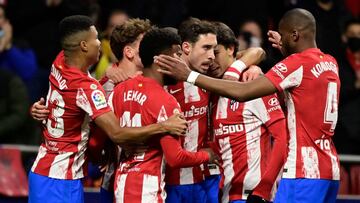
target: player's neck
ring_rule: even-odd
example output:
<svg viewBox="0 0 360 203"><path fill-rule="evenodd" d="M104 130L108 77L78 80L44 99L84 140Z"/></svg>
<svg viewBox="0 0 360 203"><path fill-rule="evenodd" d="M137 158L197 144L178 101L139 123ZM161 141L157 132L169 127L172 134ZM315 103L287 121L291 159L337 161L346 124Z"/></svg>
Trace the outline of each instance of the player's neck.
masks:
<svg viewBox="0 0 360 203"><path fill-rule="evenodd" d="M64 56L64 60L65 64L71 67L77 68L78 69L85 73L89 70L87 69L93 64L89 64L89 63L85 58L78 55L74 53L72 53L64 52L65 58Z"/></svg>
<svg viewBox="0 0 360 203"><path fill-rule="evenodd" d="M130 61L125 59L124 59L120 61L119 60L118 67L119 67L123 69L129 76L133 76L136 75L137 72L140 71L136 65Z"/></svg>
<svg viewBox="0 0 360 203"><path fill-rule="evenodd" d="M152 64L151 67L144 68L143 71L143 76L146 77L154 79L156 81L162 86L164 85L163 74L159 73L157 70L159 67L154 64Z"/></svg>
<svg viewBox="0 0 360 203"><path fill-rule="evenodd" d="M311 48L317 48L317 46L315 42L314 40L314 42L310 42L306 43L307 42L299 43L299 45L295 51L295 53L299 53Z"/></svg>

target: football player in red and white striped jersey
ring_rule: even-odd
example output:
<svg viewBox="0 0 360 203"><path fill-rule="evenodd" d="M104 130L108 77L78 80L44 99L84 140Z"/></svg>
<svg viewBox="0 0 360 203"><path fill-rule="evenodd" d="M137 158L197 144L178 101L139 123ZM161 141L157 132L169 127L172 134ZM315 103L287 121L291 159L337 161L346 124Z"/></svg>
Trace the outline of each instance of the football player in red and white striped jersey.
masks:
<svg viewBox="0 0 360 203"><path fill-rule="evenodd" d="M262 194L269 199L273 185L283 165L286 153L287 138L285 118L275 94L261 98L242 103L225 97L221 97L214 101L214 105L212 108L212 121L213 133L221 158L223 179L222 180L222 202L238 202L245 201L250 192L256 187L261 187ZM209 75L218 78L222 77L236 81L240 79L240 75L231 68L227 70L234 63L237 46L237 41L235 36L231 29L223 23L215 22L217 30L217 38L218 44L215 50L215 60L210 69ZM274 147L271 151L270 134L274 137ZM258 55L261 59L261 48Z"/></svg>
<svg viewBox="0 0 360 203"><path fill-rule="evenodd" d="M180 37L174 32L165 28L154 28L145 34L140 45L140 56L144 65L143 74L117 85L109 98L109 102L120 121L120 126L137 127L163 121L173 114L180 111L180 107L174 97L164 90L163 85L176 83L176 81L162 74L157 71L158 67L153 62L153 57L158 54L162 53L171 55L180 51ZM168 135L151 139L148 143L148 148L145 152L137 153L129 152L125 150L117 170L115 181L115 194L116 202L164 202L166 195L164 188L165 164L173 168L195 166L210 161L214 160L213 152L209 151L188 152L183 150L178 139Z"/></svg>

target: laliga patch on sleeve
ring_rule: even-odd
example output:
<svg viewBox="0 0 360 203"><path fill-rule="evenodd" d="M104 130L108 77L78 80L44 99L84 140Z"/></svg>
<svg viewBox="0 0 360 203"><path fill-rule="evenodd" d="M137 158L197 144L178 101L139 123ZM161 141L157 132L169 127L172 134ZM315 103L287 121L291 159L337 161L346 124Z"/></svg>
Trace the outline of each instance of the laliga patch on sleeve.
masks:
<svg viewBox="0 0 360 203"><path fill-rule="evenodd" d="M100 90L94 90L91 95L91 98L93 102L95 107L97 110L107 107L107 103L104 95Z"/></svg>

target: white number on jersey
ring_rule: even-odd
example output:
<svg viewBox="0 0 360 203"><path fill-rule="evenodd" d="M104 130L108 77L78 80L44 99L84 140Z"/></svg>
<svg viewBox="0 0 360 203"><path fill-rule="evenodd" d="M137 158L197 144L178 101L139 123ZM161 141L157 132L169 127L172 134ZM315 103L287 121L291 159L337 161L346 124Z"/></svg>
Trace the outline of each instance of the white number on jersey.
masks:
<svg viewBox="0 0 360 203"><path fill-rule="evenodd" d="M135 114L131 120L130 117L130 113L129 111L125 111L120 119L120 126L123 127L141 127L141 114L139 113L135 113Z"/></svg>
<svg viewBox="0 0 360 203"><path fill-rule="evenodd" d="M47 120L47 128L49 133L52 137L57 138L61 137L64 133L64 121L62 117L65 112L64 106L65 108L65 103L63 99L62 95L59 94L58 91L55 90L51 91L50 89L50 96L49 98L50 102L57 106L54 109L53 107L51 115L55 122L54 125L50 119Z"/></svg>
<svg viewBox="0 0 360 203"><path fill-rule="evenodd" d="M327 94L327 98L326 105L324 113L324 123L331 124L330 132L333 132L337 123L338 113L338 109L337 90L337 84L333 82L329 82L328 85Z"/></svg>

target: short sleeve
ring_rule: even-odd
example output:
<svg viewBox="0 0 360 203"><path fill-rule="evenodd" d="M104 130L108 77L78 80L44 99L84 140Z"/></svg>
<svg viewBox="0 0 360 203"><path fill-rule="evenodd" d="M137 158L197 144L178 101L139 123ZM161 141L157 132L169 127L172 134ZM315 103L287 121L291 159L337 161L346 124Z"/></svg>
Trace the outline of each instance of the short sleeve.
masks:
<svg viewBox="0 0 360 203"><path fill-rule="evenodd" d="M296 87L300 85L302 81L303 77L303 67L299 62L299 57L295 54L293 54L282 61L278 63L269 70L265 75L273 84L280 92L290 88Z"/></svg>
<svg viewBox="0 0 360 203"><path fill-rule="evenodd" d="M282 110L277 96L275 95L277 94L273 94L262 98L263 101L267 112L269 116L269 118L268 120L264 122L266 126L270 126L272 124L277 121L285 118L284 114Z"/></svg>
<svg viewBox="0 0 360 203"><path fill-rule="evenodd" d="M97 117L107 112L111 111L110 107L108 105L106 100L104 91L98 82L94 80L89 80L82 82L81 86L77 90L76 103L78 107L79 107L87 113L93 120Z"/></svg>

